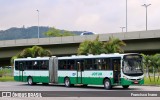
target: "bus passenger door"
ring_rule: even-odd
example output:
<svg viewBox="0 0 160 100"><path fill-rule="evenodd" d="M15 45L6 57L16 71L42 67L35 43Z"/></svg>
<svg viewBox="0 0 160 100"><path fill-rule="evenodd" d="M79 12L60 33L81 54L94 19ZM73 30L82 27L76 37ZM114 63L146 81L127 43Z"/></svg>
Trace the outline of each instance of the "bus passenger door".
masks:
<svg viewBox="0 0 160 100"><path fill-rule="evenodd" d="M23 75L24 67L24 63L23 62L19 62L19 81L23 81Z"/></svg>
<svg viewBox="0 0 160 100"><path fill-rule="evenodd" d="M121 64L120 66L121 63L120 64L121 59L122 58L118 57L116 58L112 58L112 65L113 73L113 77L114 83L119 83L120 81L120 75L121 77L120 73L121 69L120 71L121 67Z"/></svg>
<svg viewBox="0 0 160 100"><path fill-rule="evenodd" d="M78 84L82 84L83 82L83 77L82 79L84 72L84 67L83 60L78 60L80 61L77 61L76 65L77 63L76 67L77 65L77 82Z"/></svg>

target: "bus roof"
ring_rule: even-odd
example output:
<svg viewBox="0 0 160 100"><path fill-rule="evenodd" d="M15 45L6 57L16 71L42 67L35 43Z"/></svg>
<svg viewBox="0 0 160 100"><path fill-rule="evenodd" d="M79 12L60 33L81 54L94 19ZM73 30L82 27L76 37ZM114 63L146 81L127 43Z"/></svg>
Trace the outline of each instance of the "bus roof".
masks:
<svg viewBox="0 0 160 100"><path fill-rule="evenodd" d="M75 55L63 57L58 57L58 59L76 59L89 58L101 58L114 57L123 57L125 55L137 54L139 53L126 53L124 54L114 53L112 54L107 54L93 55L92 54L86 55Z"/></svg>
<svg viewBox="0 0 160 100"><path fill-rule="evenodd" d="M129 53L121 54L117 53L114 53L110 54L106 54L94 55L90 54L86 55L76 55L61 57L56 57L59 59L76 59L89 58L101 58L114 57L123 57L125 55L137 54L139 53ZM22 60L48 60L51 58L49 57L38 57L34 58L29 57L25 58L19 58L15 59L15 61ZM54 55L53 57L55 57Z"/></svg>
<svg viewBox="0 0 160 100"><path fill-rule="evenodd" d="M15 59L16 61L19 60L49 60L50 57L38 57L34 58L28 57L26 58L19 58Z"/></svg>

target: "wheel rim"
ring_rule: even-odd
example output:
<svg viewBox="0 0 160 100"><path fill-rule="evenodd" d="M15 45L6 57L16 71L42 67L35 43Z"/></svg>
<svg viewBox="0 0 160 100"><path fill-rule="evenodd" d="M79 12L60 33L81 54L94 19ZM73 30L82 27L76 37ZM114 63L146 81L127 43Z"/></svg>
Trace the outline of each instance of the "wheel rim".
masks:
<svg viewBox="0 0 160 100"><path fill-rule="evenodd" d="M28 83L31 84L32 84L32 80L33 79L29 78Z"/></svg>
<svg viewBox="0 0 160 100"><path fill-rule="evenodd" d="M66 86L69 86L69 80L67 78L65 82Z"/></svg>
<svg viewBox="0 0 160 100"><path fill-rule="evenodd" d="M107 80L105 83L105 87L107 88L111 85L110 84Z"/></svg>

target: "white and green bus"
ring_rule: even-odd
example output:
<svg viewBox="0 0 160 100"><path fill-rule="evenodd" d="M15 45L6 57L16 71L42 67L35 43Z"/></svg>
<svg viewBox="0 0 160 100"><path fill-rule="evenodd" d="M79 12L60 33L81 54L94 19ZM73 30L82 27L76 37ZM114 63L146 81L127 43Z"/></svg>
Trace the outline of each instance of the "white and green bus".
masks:
<svg viewBox="0 0 160 100"><path fill-rule="evenodd" d="M67 88L76 84L80 84L85 86L90 85L104 85L104 89L109 89L113 86L121 85L123 88L127 88L131 85L135 85L139 84L140 85L144 83L144 78L142 62L142 56L138 54L123 54L115 53L113 54L89 55L83 55L75 56L75 55L68 57L41 57L33 58L27 57L29 58L23 58L15 59L14 62L14 79L17 81L28 82L29 85L32 85L38 83L48 84L51 83L59 84L64 83Z"/></svg>

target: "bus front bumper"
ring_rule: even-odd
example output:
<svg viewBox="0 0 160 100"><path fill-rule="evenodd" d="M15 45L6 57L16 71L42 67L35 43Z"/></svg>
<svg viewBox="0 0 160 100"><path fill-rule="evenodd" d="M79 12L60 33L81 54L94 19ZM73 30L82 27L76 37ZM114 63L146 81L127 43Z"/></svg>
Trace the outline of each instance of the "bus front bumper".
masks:
<svg viewBox="0 0 160 100"><path fill-rule="evenodd" d="M138 80L131 80L123 78L121 78L121 83L120 81L121 85L140 85L144 84L144 79Z"/></svg>

